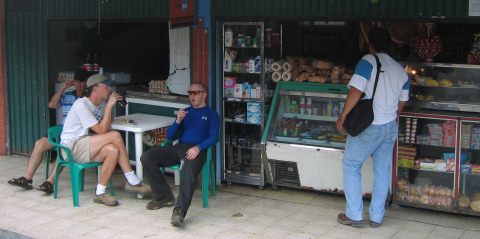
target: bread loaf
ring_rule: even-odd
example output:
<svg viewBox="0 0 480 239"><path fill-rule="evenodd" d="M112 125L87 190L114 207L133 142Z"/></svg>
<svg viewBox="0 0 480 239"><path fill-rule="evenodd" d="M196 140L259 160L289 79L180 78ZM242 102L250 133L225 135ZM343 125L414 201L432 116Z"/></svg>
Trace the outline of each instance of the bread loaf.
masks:
<svg viewBox="0 0 480 239"><path fill-rule="evenodd" d="M470 200L467 196L463 195L459 198L459 206L463 208L468 208L470 205Z"/></svg>

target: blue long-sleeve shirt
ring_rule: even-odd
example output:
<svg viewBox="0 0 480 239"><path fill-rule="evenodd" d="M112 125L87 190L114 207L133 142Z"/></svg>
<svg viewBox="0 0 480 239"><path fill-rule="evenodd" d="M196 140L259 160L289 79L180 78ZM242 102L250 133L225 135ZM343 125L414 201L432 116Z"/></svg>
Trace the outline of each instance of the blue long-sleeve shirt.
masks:
<svg viewBox="0 0 480 239"><path fill-rule="evenodd" d="M175 122L168 128L167 133L167 140L174 140L178 132L182 132L179 138L179 143L186 144L195 144L199 146L201 150L205 149L216 143L218 139L219 129L219 117L217 113L211 108L207 106L200 108L195 108L189 107L184 110L188 112L187 114L180 124L178 124Z"/></svg>

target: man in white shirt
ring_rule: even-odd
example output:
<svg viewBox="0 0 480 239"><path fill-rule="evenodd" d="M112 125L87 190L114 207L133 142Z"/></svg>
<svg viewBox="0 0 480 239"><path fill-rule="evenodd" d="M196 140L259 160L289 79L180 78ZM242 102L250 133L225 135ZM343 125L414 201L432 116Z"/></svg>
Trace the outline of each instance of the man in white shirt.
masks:
<svg viewBox="0 0 480 239"><path fill-rule="evenodd" d="M98 162L103 162L100 176L93 201L97 203L113 206L118 205L118 201L113 197L106 194L106 186L117 164L119 164L124 173L127 180L125 187L126 190L143 194L152 192L150 186L143 184L133 171L129 162L124 142L119 132L111 130L112 110L118 100L122 100L123 97L112 91L111 85L112 81L107 78L104 75L96 74L89 77L86 84L87 88L86 93L86 97L79 99L74 103L66 118L61 136L61 143L70 148L74 160L79 163ZM89 131L93 131L95 135L89 135Z"/></svg>
<svg viewBox="0 0 480 239"><path fill-rule="evenodd" d="M337 218L338 223L355 227L362 227L364 223L362 215L363 209L361 182L361 169L364 162L371 155L373 160L374 182L371 202L369 209L369 223L371 227L380 227L385 212L384 207L391 179L391 168L394 144L398 133L397 114L401 112L408 98L409 84L408 76L401 65L388 55L390 47L390 35L386 29L376 28L369 32L370 54L363 57L357 64L354 75L349 83L349 90L343 111L336 123L336 127L340 132L344 132L343 124L347 116L365 92L365 99L371 99L373 92L377 70L376 60L372 54L376 54L379 58L381 65L381 69L373 102L374 119L371 125L357 136L348 135L345 150L343 162L343 182L346 201L346 208L345 213L340 213Z"/></svg>

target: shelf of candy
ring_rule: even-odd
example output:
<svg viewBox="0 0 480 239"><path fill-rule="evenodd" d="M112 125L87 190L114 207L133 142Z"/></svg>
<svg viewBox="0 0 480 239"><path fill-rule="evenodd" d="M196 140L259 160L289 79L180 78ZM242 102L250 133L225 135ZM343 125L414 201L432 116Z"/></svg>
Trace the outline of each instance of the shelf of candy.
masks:
<svg viewBox="0 0 480 239"><path fill-rule="evenodd" d="M470 197L464 194L461 195L458 200L458 205L461 210L465 210L469 211L469 210L473 211L477 213L480 213L480 192L474 192Z"/></svg>
<svg viewBox="0 0 480 239"><path fill-rule="evenodd" d="M453 205L454 201L454 194L451 188L443 186L431 184L413 184L409 183L407 179L403 178L399 178L397 182L397 201L401 203L404 202L408 204L412 204L421 205L432 207L439 208L451 209Z"/></svg>
<svg viewBox="0 0 480 239"><path fill-rule="evenodd" d="M414 169L415 163L414 163L416 155L416 147L413 146L409 146L401 145L399 146L398 147L398 159L397 161L398 167L412 169Z"/></svg>
<svg viewBox="0 0 480 239"><path fill-rule="evenodd" d="M244 83L239 82L237 77L224 77L224 96L227 100L236 101L240 101L243 99L248 99L261 100L262 96L262 88L259 83L255 83L251 84L247 82L242 82Z"/></svg>
<svg viewBox="0 0 480 239"><path fill-rule="evenodd" d="M421 145L426 145L444 147L455 147L456 131L456 123L453 121L446 121L442 123L430 123L426 125L427 130L429 134L421 134L417 135L417 125L418 119L406 117L405 122L405 133L399 135L399 143L415 143Z"/></svg>

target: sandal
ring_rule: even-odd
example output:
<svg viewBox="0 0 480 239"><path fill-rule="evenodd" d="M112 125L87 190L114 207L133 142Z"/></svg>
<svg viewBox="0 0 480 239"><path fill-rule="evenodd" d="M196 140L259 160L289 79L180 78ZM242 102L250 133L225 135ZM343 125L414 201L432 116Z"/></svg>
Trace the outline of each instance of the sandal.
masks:
<svg viewBox="0 0 480 239"><path fill-rule="evenodd" d="M45 192L47 195L53 193L53 184L47 181L45 181L40 185L36 188L39 191Z"/></svg>
<svg viewBox="0 0 480 239"><path fill-rule="evenodd" d="M21 187L27 190L29 190L33 189L32 184L32 180L29 180L22 176L23 177L15 178L14 178L8 181L9 184L16 186Z"/></svg>

